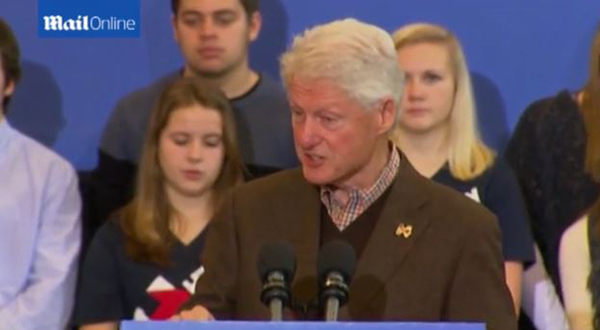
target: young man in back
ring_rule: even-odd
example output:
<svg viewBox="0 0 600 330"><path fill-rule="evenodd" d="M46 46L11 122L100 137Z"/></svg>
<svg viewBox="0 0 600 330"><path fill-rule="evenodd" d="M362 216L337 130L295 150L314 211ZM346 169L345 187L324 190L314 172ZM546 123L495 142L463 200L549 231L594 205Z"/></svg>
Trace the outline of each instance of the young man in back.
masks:
<svg viewBox="0 0 600 330"><path fill-rule="evenodd" d="M248 45L257 38L261 27L261 16L258 10L258 0L171 0L173 35L180 48L184 61L184 68L158 80L146 87L132 93L119 101L108 122L102 137L99 153L99 164L94 174L94 181L100 198L102 205L96 205L95 213L101 222L109 212L124 204L129 195L129 188L140 154L141 147L150 112L159 93L170 80L179 75L194 75L204 78L207 83L219 87L232 102L236 119L238 139L243 159L252 176L260 176L278 169L294 167L298 164L293 147L289 110L283 89L273 80L250 69L248 61Z"/></svg>

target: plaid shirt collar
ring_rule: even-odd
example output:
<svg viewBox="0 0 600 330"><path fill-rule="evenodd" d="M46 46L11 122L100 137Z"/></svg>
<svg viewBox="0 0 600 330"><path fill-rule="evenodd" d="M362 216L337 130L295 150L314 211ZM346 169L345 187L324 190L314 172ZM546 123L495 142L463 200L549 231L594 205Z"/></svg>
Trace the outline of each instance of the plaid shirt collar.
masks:
<svg viewBox="0 0 600 330"><path fill-rule="evenodd" d="M335 189L330 186L322 186L320 192L321 201L325 206L329 215L338 229L342 231L361 215L370 205L378 199L393 182L398 170L400 162L400 156L397 148L392 144L391 155L385 167L378 178L372 186L366 189L359 189L350 191L348 204L342 205L333 198L333 193Z"/></svg>

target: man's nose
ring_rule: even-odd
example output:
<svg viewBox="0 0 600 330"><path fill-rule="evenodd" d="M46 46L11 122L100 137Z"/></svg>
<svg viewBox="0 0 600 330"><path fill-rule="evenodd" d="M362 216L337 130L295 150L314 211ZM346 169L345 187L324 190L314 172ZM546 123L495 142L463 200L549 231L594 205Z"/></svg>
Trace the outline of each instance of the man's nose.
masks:
<svg viewBox="0 0 600 330"><path fill-rule="evenodd" d="M213 19L207 18L209 19L203 19L200 26L200 35L203 37L211 37L215 35L215 25Z"/></svg>
<svg viewBox="0 0 600 330"><path fill-rule="evenodd" d="M310 118L305 118L303 121L294 125L294 129L296 132L297 143L303 148L308 149L313 147L321 141L320 131L318 127L318 123L314 120Z"/></svg>

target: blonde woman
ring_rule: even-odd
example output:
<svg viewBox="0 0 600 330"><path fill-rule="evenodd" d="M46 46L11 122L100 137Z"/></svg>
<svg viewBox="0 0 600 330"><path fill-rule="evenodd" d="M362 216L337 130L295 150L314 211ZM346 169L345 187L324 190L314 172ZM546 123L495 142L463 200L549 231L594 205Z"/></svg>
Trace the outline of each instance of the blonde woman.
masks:
<svg viewBox="0 0 600 330"><path fill-rule="evenodd" d="M236 144L234 124L230 106L226 98L220 91L208 87L195 78L178 78L169 85L162 94L152 116L144 144L135 197L113 220L108 222L98 231L91 244L83 266L73 323L85 330L118 330L118 323L124 319L147 320L169 319L193 292L195 281L204 273L200 256L203 247L206 229L226 189L241 181L241 163Z"/></svg>
<svg viewBox="0 0 600 330"><path fill-rule="evenodd" d="M478 134L475 107L469 74L459 42L452 34L442 27L430 24L412 24L401 28L393 34L398 63L405 73L406 82L397 125L390 136L407 157L419 173L440 183L450 186L491 210L497 216L502 234L502 240L506 281L512 296L516 313L520 307L521 281L524 265L534 261L533 243L524 206L516 179L511 171L502 159L497 157L480 139Z"/></svg>

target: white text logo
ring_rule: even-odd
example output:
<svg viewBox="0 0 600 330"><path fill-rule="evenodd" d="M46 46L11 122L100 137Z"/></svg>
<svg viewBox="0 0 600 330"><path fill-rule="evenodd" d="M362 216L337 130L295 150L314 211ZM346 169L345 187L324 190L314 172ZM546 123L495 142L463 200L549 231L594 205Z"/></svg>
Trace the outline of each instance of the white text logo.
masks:
<svg viewBox="0 0 600 330"><path fill-rule="evenodd" d="M120 19L115 17L103 18L96 16L90 17L86 15L79 15L75 18L64 19L62 15L49 15L43 16L44 24L44 31L87 31L91 30L96 31L102 30L117 31L134 31L136 28L136 21L133 19Z"/></svg>

